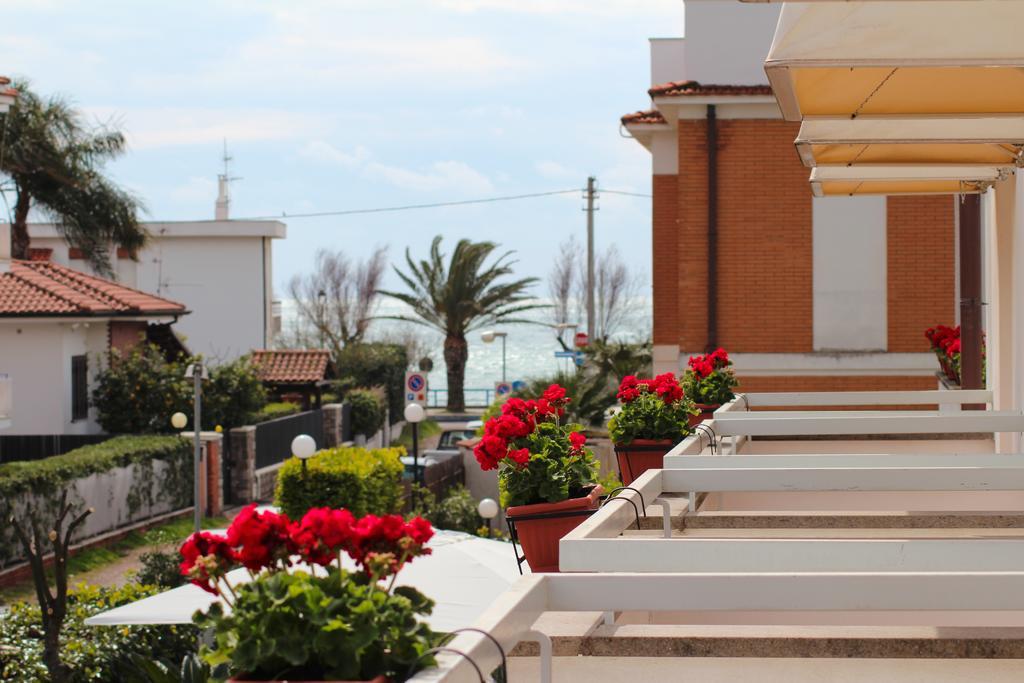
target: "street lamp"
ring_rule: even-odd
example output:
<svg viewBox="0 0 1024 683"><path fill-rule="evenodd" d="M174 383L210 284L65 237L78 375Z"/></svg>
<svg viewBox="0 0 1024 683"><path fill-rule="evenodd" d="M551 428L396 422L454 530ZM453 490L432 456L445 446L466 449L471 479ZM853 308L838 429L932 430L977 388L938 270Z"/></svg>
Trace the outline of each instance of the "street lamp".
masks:
<svg viewBox="0 0 1024 683"><path fill-rule="evenodd" d="M194 533L200 533L202 511L200 483L201 479L201 423L202 379L209 379L209 371L199 358L186 367L185 377L193 380L194 401L193 426L193 437L194 455L193 459L194 471Z"/></svg>
<svg viewBox="0 0 1024 683"><path fill-rule="evenodd" d="M502 341L502 382L506 382L506 343L507 333L491 330L481 332L481 337L482 341L489 344L493 342L496 338L500 337Z"/></svg>
<svg viewBox="0 0 1024 683"><path fill-rule="evenodd" d="M424 420L426 415L424 408L418 403L408 403L404 410L404 418L411 425L412 431L413 467L414 467L413 478L414 484L419 483L418 448L418 424Z"/></svg>
<svg viewBox="0 0 1024 683"><path fill-rule="evenodd" d="M173 428L180 431L186 427L187 423L187 418L185 414L181 412L175 412L171 417L171 423Z"/></svg>
<svg viewBox="0 0 1024 683"><path fill-rule="evenodd" d="M490 498L483 498L478 505L478 514L487 522L488 538L492 537L491 530L492 520L499 514L499 507L497 502Z"/></svg>
<svg viewBox="0 0 1024 683"><path fill-rule="evenodd" d="M316 450L316 445L315 440L311 436L304 434L300 434L293 439L291 443L291 450L293 455L301 460L302 465L303 479L306 477L307 464L307 460L315 454Z"/></svg>

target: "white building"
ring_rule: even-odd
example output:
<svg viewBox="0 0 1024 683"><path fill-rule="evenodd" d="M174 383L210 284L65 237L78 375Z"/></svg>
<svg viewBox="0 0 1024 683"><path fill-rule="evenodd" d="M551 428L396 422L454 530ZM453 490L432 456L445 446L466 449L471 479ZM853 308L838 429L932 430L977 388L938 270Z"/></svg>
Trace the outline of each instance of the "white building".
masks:
<svg viewBox="0 0 1024 683"><path fill-rule="evenodd" d="M270 347L273 338L274 326L272 303L272 240L286 237L286 225L277 221L212 220L179 222L152 222L143 224L150 235L150 242L139 252L137 262L120 249L110 259L119 284L183 303L192 313L175 326L189 350L216 361L230 361L254 349ZM53 224L31 224L29 230L33 249L50 249L49 258L55 263L90 273L94 273L77 250L68 247Z"/></svg>

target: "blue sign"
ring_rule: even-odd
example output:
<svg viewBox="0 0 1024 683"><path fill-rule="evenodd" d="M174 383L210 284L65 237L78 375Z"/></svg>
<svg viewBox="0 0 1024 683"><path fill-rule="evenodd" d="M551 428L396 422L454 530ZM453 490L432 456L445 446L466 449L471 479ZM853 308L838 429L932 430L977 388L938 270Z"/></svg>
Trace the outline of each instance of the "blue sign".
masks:
<svg viewBox="0 0 1024 683"><path fill-rule="evenodd" d="M512 384L507 382L497 382L495 386L495 392L498 397L505 396L511 393L512 389Z"/></svg>
<svg viewBox="0 0 1024 683"><path fill-rule="evenodd" d="M557 358L575 358L578 352L572 351L555 351L553 355Z"/></svg>
<svg viewBox="0 0 1024 683"><path fill-rule="evenodd" d="M408 382L408 386L411 391L416 392L420 391L424 387L425 383L424 379L422 375L414 374L409 377Z"/></svg>
<svg viewBox="0 0 1024 683"><path fill-rule="evenodd" d="M525 381L521 380L517 380L512 382L512 391L516 392L524 390L527 386Z"/></svg>

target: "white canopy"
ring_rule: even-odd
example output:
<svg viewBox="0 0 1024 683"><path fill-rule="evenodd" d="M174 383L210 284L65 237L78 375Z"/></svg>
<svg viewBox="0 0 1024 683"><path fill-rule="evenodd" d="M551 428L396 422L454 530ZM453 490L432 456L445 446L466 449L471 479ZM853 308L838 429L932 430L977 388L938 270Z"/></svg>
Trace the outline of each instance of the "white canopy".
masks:
<svg viewBox="0 0 1024 683"><path fill-rule="evenodd" d="M877 117L860 117L852 119L846 117L810 118L804 120L795 142L797 150L806 166L831 165L869 165L887 163L925 165L955 165L970 164L1012 166L1019 162L1024 144L1024 118L1007 116L989 117L980 116L959 118Z"/></svg>
<svg viewBox="0 0 1024 683"><path fill-rule="evenodd" d="M520 576L517 567L511 544L449 531L438 531L428 544L433 550L432 555L416 559L405 567L399 575L397 584L413 586L436 602L433 613L426 621L435 631L446 632L472 625L488 606ZM86 624L94 626L133 624L191 624L193 614L210 606L217 598L197 587L189 584L98 614L86 620ZM229 573L228 579L233 585L249 581L247 570L240 569Z"/></svg>
<svg viewBox="0 0 1024 683"><path fill-rule="evenodd" d="M785 119L795 121L807 116L1024 114L1024 41L1019 32L1024 23L1024 2L997 0L951 0L944 2L785 2L765 68Z"/></svg>
<svg viewBox="0 0 1024 683"><path fill-rule="evenodd" d="M830 196L882 195L981 193L1007 173L1005 168L970 165L952 166L909 166L883 165L879 166L820 166L812 169L810 179L812 191L817 197Z"/></svg>

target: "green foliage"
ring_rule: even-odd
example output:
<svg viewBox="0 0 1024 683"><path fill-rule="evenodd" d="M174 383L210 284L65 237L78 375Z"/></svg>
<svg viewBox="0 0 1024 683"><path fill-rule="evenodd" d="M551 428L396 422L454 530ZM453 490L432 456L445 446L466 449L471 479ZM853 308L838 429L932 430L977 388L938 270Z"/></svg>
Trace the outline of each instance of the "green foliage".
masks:
<svg viewBox="0 0 1024 683"><path fill-rule="evenodd" d="M214 647L202 649L203 656L217 671L244 672L255 680L368 680L382 673L397 681L406 680L412 668L437 638L418 617L431 614L433 602L413 588L401 585L388 594L364 574L352 574L335 569L325 576L311 576L303 571L278 572L238 586L236 600L230 615L225 615L217 602L206 615L197 615L197 625L213 629ZM426 656L416 668L432 663Z"/></svg>
<svg viewBox="0 0 1024 683"><path fill-rule="evenodd" d="M592 371L610 378L616 386L626 375L640 375L650 373L652 361L652 348L650 342L637 343L621 342L610 342L597 340L590 343L585 350L585 366Z"/></svg>
<svg viewBox="0 0 1024 683"><path fill-rule="evenodd" d="M500 323L531 322L517 317L522 313L542 306L530 302L529 289L538 279L534 278L507 280L513 273L511 252L505 252L488 264L499 246L491 242L474 242L464 238L457 243L447 263L441 249L442 236L437 235L432 242L428 259L417 261L406 251L407 272L394 268L406 288L406 292L381 291L384 295L401 301L412 309L412 316L388 316L396 319L423 325L437 330L445 336L444 356L448 375L448 411L464 410L464 390L465 365L468 358L467 333L475 329Z"/></svg>
<svg viewBox="0 0 1024 683"><path fill-rule="evenodd" d="M61 455L34 461L16 461L0 465L0 518L6 519L9 514L21 510L27 501L31 500L42 519L48 518L55 507L59 493L77 479L133 464L137 467L127 499L130 514L134 514L143 506L168 501L176 509L190 505L192 490L191 448L188 442L178 436L119 436L97 444L78 448ZM0 525L0 567L16 555L17 548L10 525ZM164 472L160 487L155 485L154 461L164 461L169 465Z"/></svg>
<svg viewBox="0 0 1024 683"><path fill-rule="evenodd" d="M693 369L687 369L683 377L682 384L687 395L697 403L709 405L718 405L726 403L736 398L733 391L739 384L730 366L722 369L717 369L702 379Z"/></svg>
<svg viewBox="0 0 1024 683"><path fill-rule="evenodd" d="M134 655L178 661L196 649L197 629L193 626L119 626L97 627L84 625L85 619L101 612L159 593L161 588L130 583L118 588L100 588L81 584L70 591L68 599L68 613L61 636L61 659L71 670L72 683L120 681L124 661ZM38 606L33 603L17 603L6 613L0 615L0 680L12 683L45 683L50 678L42 659L41 618Z"/></svg>
<svg viewBox="0 0 1024 683"><path fill-rule="evenodd" d="M636 439L669 440L676 442L681 441L693 431L689 426L689 416L697 412L693 406L693 401L687 396L671 404L667 404L656 393L644 391L635 399L623 405L620 411L611 418L608 425L611 438L615 444L630 444Z"/></svg>
<svg viewBox="0 0 1024 683"><path fill-rule="evenodd" d="M321 451L308 460L305 473L299 459L293 457L284 462L278 474L275 495L275 504L292 519L301 519L305 512L314 507L346 508L358 517L371 513L378 515L394 513L400 509L402 495L401 480L404 468L399 458L406 452L399 448L370 449L355 447L341 447Z"/></svg>
<svg viewBox="0 0 1024 683"><path fill-rule="evenodd" d="M287 402L270 402L265 405L259 410L252 414L247 421L250 424L255 424L295 414L302 411L302 406L295 403Z"/></svg>
<svg viewBox="0 0 1024 683"><path fill-rule="evenodd" d="M193 408L193 381L184 377L187 365L194 360L183 356L168 361L158 347L149 344L139 346L124 354L115 348L109 352L104 370L97 376L97 385L93 392L92 401L98 411L98 420L105 430L111 433L168 433L172 431L170 416L179 411L191 416ZM217 425L227 428L245 425L253 413L260 411L266 403L266 393L253 365L247 356L232 362L210 368L210 378L203 383L202 427L212 431Z"/></svg>
<svg viewBox="0 0 1024 683"><path fill-rule="evenodd" d="M375 434L383 425L385 417L380 401L374 392L366 389L355 389L346 393L344 401L351 406L351 421L353 434L362 435L369 437Z"/></svg>
<svg viewBox="0 0 1024 683"><path fill-rule="evenodd" d="M571 421L578 422L588 426L598 426L603 424L606 411L616 403L615 392L609 377L603 374L573 371L568 373L558 372L552 375L529 380L525 388L515 393L517 397L525 399L538 399L551 384L558 384L565 387L572 400L566 407L566 418Z"/></svg>
<svg viewBox="0 0 1024 683"><path fill-rule="evenodd" d="M169 589L185 584L185 578L181 575L179 567L180 557L177 552L167 552L157 550L141 554L138 558L142 566L135 575L135 581L140 584L147 585L154 585Z"/></svg>
<svg viewBox="0 0 1024 683"><path fill-rule="evenodd" d="M545 502L560 502L584 493L587 487L595 482L599 466L590 449L584 449L581 454L571 452L571 446L567 437L568 433L582 430L582 426L574 424L562 426L553 422L540 422L531 434L515 443L519 446L521 441L530 454L526 467L519 467L504 461L500 464L499 477L499 487L502 507L506 507Z"/></svg>
<svg viewBox="0 0 1024 683"><path fill-rule="evenodd" d="M121 683L207 683L213 680L210 667L195 654L190 654L183 658L179 664L171 663L159 660L153 660L143 656L135 655L128 661L124 662L119 674Z"/></svg>
<svg viewBox="0 0 1024 683"><path fill-rule="evenodd" d="M418 437L421 443L427 438L441 434L443 430L440 424L433 420L428 419L419 423L418 428ZM406 422L403 427L398 439L392 442L390 446L399 446L404 448L410 452L412 448L412 427L410 423Z"/></svg>
<svg viewBox="0 0 1024 683"><path fill-rule="evenodd" d="M345 387L372 387L379 386L384 389L392 421L400 420L405 403L404 398L405 373L409 365L406 347L399 344L380 342L360 342L346 344L337 354L335 362L340 378L341 385Z"/></svg>
<svg viewBox="0 0 1024 683"><path fill-rule="evenodd" d="M430 521L435 528L475 534L485 523L476 510L478 503L464 485L457 485L448 490L442 500L438 501L436 496L428 489L417 486L414 495L417 505L412 514L420 516Z"/></svg>

